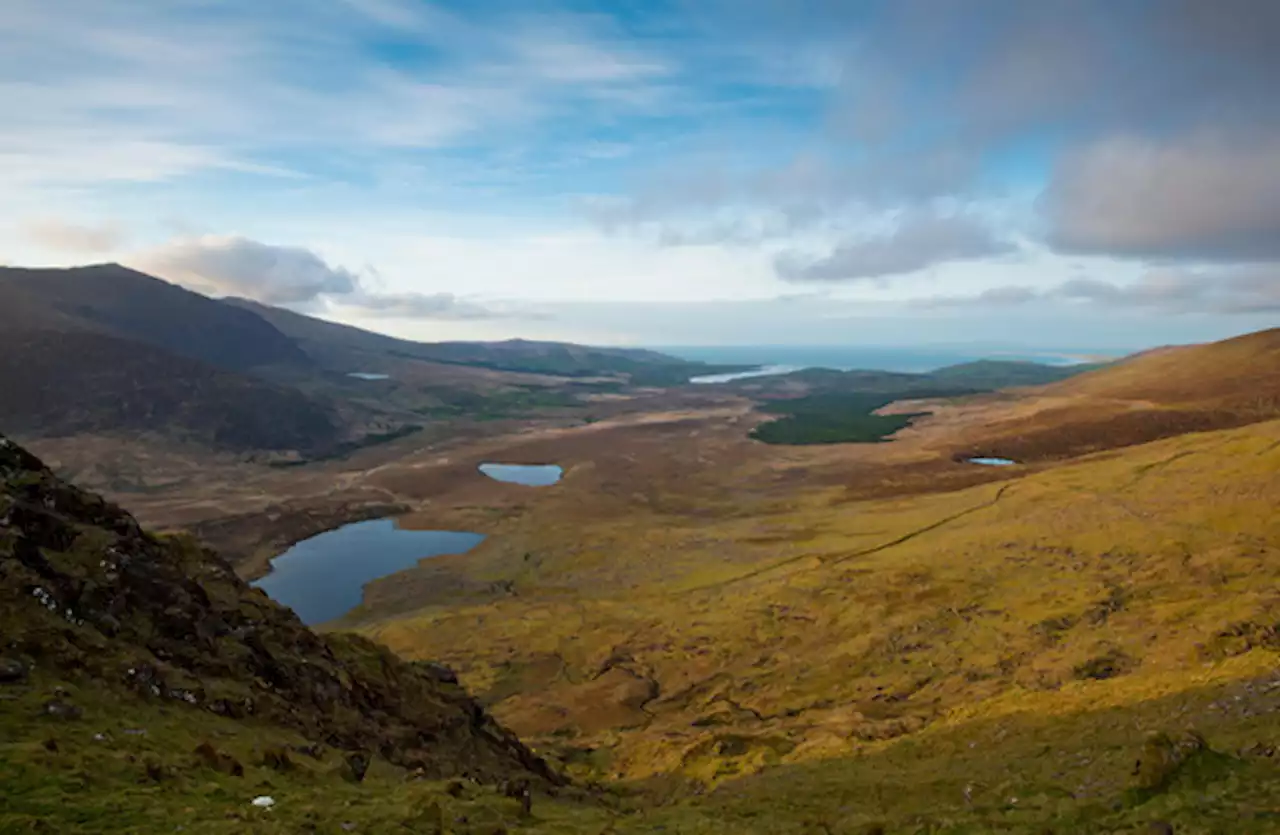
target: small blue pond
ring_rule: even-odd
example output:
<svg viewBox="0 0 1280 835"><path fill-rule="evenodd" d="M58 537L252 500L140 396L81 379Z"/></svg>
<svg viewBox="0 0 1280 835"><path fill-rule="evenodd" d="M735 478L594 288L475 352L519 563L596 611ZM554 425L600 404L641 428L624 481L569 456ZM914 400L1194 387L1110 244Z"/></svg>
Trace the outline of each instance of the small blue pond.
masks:
<svg viewBox="0 0 1280 835"><path fill-rule="evenodd" d="M346 376L367 381L390 380L390 375L378 373L358 372L352 372L347 374Z"/></svg>
<svg viewBox="0 0 1280 835"><path fill-rule="evenodd" d="M489 477L499 481L537 487L553 485L561 479L563 472L562 467L555 465L518 465L486 463L479 466L480 472Z"/></svg>
<svg viewBox="0 0 1280 835"><path fill-rule="evenodd" d="M300 542L272 561L272 572L253 583L276 601L293 609L306 624L317 624L338 618L361 603L363 586L372 580L413 567L420 558L467 552L484 539L484 535L464 532L402 530L390 518L350 524Z"/></svg>
<svg viewBox="0 0 1280 835"><path fill-rule="evenodd" d="M1010 459L997 457L977 457L968 459L969 463L987 466L1008 466L1017 465L1016 461Z"/></svg>

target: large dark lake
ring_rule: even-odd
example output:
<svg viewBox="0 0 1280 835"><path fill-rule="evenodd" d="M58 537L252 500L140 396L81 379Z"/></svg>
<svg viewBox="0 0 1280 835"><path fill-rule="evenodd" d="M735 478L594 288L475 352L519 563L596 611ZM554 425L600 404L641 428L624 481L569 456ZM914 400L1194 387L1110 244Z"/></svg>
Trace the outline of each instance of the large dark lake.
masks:
<svg viewBox="0 0 1280 835"><path fill-rule="evenodd" d="M464 532L402 530L390 518L350 524L300 542L273 560L271 573L253 583L276 601L293 609L306 624L316 624L338 618L361 603L363 586L372 580L413 567L420 558L467 552L483 540L484 535Z"/></svg>

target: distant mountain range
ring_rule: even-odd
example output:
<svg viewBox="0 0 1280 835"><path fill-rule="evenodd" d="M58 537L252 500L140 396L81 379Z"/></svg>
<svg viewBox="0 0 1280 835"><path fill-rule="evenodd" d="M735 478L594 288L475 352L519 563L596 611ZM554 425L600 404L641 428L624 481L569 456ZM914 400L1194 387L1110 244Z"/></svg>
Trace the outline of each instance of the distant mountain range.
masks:
<svg viewBox="0 0 1280 835"><path fill-rule="evenodd" d="M678 386L696 376L743 369L682 359L653 351L528 341L424 343L395 338L242 299L214 299L114 263L66 269L0 268L0 429L25 440L94 434L162 437L235 453L267 453L292 460L322 458L377 439L398 437L436 419L521 415L528 410L578 402L574 393L592 387ZM1094 436L1162 437L1170 432L1233 425L1276 413L1275 355L1280 354L1280 331L1273 330L1209 346L1151 351L1112 366L1106 373L1086 373L1088 366L1056 367L1024 362L984 361L949 367L926 374L812 369L784 376L738 381L730 390L764 400L830 393L939 394L1061 382L1064 397L1087 394L1091 405L1055 417L1055 426L1079 426L1080 439L1063 449L1094 449ZM1058 446L1063 433L1030 416L1019 433L1021 446ZM1113 414L1097 410L1098 401L1159 403L1159 414L1141 416L1129 405ZM385 386L376 390L350 376L359 373L388 376Z"/></svg>
<svg viewBox="0 0 1280 835"><path fill-rule="evenodd" d="M533 341L520 339L492 342L449 342L427 343L400 339L312 317L245 299L229 298L224 303L256 314L293 340L311 357L323 366L336 369L365 370L389 358L419 360L497 370L571 377L626 374L631 384L666 385L685 382L701 370L731 367L686 360L650 350L596 347L568 343Z"/></svg>
<svg viewBox="0 0 1280 835"><path fill-rule="evenodd" d="M516 340L496 343L420 343L389 337L241 299L213 299L114 263L66 269L0 269L0 427L24 439L67 436L87 432L155 433L230 451L263 450L318 455L349 445L367 431L383 433L405 426L404 416L386 416L334 383L354 372L379 372L390 363L411 361L455 366L445 385L458 385L458 369L497 370L574 377L603 376L627 385L671 384L720 368L641 350L607 349ZM423 365L417 377L431 377L431 367Z"/></svg>

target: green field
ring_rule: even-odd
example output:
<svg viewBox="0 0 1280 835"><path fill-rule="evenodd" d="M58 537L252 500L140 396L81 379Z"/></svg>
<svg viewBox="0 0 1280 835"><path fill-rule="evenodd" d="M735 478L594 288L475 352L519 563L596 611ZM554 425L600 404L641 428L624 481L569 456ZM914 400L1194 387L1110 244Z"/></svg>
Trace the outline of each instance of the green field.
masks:
<svg viewBox="0 0 1280 835"><path fill-rule="evenodd" d="M873 443L883 441L924 413L881 416L873 413L899 398L891 395L850 393L830 393L785 400L766 401L759 409L766 412L785 416L759 425L750 436L765 443L795 445L846 443Z"/></svg>

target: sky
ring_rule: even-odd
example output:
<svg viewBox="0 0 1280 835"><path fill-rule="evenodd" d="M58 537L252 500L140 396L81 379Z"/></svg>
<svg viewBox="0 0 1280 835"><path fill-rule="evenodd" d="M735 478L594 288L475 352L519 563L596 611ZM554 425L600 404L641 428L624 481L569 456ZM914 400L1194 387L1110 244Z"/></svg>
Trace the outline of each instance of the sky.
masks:
<svg viewBox="0 0 1280 835"><path fill-rule="evenodd" d="M568 0L327 0L3 0L0 24L0 264L54 266L116 261L209 294L243 296L415 340L533 338L629 345L989 345L1105 351L1218 338L1280 324L1280 4L1271 0Z"/></svg>

